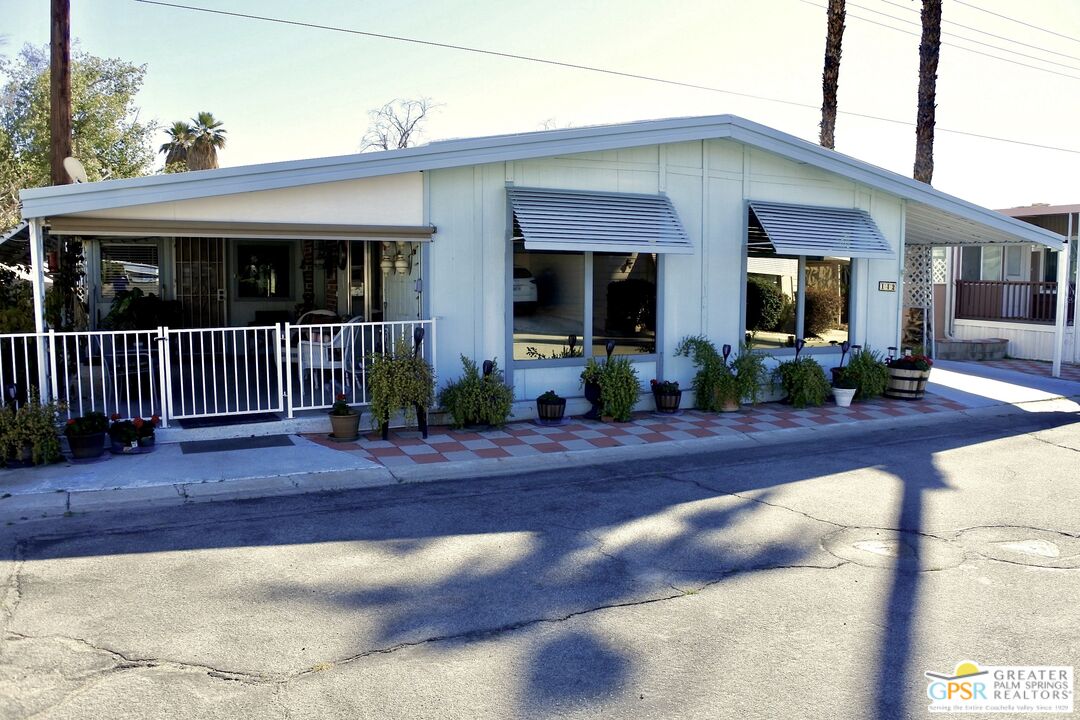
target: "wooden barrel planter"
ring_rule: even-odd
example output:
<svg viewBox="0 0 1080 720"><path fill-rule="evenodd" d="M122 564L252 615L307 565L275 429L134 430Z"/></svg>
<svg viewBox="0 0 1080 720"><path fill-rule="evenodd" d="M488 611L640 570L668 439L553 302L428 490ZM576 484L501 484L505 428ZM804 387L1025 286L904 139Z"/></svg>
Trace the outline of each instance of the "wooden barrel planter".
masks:
<svg viewBox="0 0 1080 720"><path fill-rule="evenodd" d="M538 398L536 403L538 418L542 423L550 423L555 424L560 422L564 417L566 405L566 398L561 398L554 400L549 400Z"/></svg>
<svg viewBox="0 0 1080 720"><path fill-rule="evenodd" d="M656 409L657 412L665 414L673 414L678 411L681 403L682 390L654 390L653 392Z"/></svg>
<svg viewBox="0 0 1080 720"><path fill-rule="evenodd" d="M888 382L884 395L891 398L913 400L923 399L925 392L925 388L930 372L912 369L888 368L889 375Z"/></svg>

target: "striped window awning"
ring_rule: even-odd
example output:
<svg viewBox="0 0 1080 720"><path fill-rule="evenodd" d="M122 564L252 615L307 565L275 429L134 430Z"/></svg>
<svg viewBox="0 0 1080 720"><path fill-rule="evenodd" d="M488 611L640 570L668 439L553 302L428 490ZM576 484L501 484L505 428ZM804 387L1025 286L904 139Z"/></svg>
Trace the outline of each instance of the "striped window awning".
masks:
<svg viewBox="0 0 1080 720"><path fill-rule="evenodd" d="M749 205L748 232L748 249L752 252L757 251L774 252L779 255L802 256L833 256L851 258L895 258L896 254L869 214L864 210L751 201Z"/></svg>
<svg viewBox="0 0 1080 720"><path fill-rule="evenodd" d="M662 195L593 192L510 187L508 193L515 220L515 235L520 236L527 250L662 253L692 254L693 246L670 200Z"/></svg>

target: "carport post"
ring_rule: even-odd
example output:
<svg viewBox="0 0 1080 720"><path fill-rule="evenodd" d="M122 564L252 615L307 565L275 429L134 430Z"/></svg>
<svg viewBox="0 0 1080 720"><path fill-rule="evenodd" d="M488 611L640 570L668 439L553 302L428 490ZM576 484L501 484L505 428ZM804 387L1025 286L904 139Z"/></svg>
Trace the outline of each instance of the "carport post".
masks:
<svg viewBox="0 0 1080 720"><path fill-rule="evenodd" d="M1058 254L1055 330L1052 371L1052 376L1056 378L1061 377L1061 368L1063 349L1064 332L1067 318L1071 244L1067 238Z"/></svg>
<svg viewBox="0 0 1080 720"><path fill-rule="evenodd" d="M32 273L31 278L32 284L34 319L36 338L38 366L38 396L42 403L47 402L49 391L47 375L47 360L44 315L44 244L42 223L40 218L31 218L28 224L29 231Z"/></svg>

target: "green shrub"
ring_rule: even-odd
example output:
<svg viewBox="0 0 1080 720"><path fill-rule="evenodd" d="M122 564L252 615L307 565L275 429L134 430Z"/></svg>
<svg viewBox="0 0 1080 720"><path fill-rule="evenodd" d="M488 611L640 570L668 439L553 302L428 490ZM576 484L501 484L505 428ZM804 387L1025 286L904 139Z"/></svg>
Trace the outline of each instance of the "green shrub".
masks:
<svg viewBox="0 0 1080 720"><path fill-rule="evenodd" d="M760 388L765 379L765 356L753 352L750 343L743 344L735 358L726 363L712 342L702 336L687 336L681 340L676 349L676 356L690 357L697 371L692 385L695 393L695 408L717 413L728 401L738 403L745 399L756 404L760 397Z"/></svg>
<svg viewBox="0 0 1080 720"><path fill-rule="evenodd" d="M844 369L844 378L853 383L857 391L855 399L860 400L870 399L879 396L885 391L888 381L888 370L881 354L875 352L868 348L854 350L847 365Z"/></svg>
<svg viewBox="0 0 1080 720"><path fill-rule="evenodd" d="M778 286L773 282L765 277L754 275L748 275L746 286L746 329L752 331L762 330L769 331L777 329L782 319L784 308L784 295Z"/></svg>
<svg viewBox="0 0 1080 720"><path fill-rule="evenodd" d="M415 406L428 407L432 404L434 393L434 373L430 365L421 357L414 357L411 350L401 347L390 353L379 353L368 357L370 368L368 374L371 396L371 427L379 427L381 423L388 422L395 411L402 410L407 422L413 417Z"/></svg>
<svg viewBox="0 0 1080 720"><path fill-rule="evenodd" d="M781 362L774 372L793 407L799 408L822 405L829 394L830 384L821 365L811 357L804 357Z"/></svg>
<svg viewBox="0 0 1080 720"><path fill-rule="evenodd" d="M439 394L439 405L451 413L454 426L459 428L468 425L489 425L501 427L510 416L513 400L513 389L504 382L504 374L492 360L492 373L486 376L481 375L476 363L463 355L461 357L464 373L460 379L446 385Z"/></svg>
<svg viewBox="0 0 1080 720"><path fill-rule="evenodd" d="M60 445L58 435L56 406L51 403L42 405L37 398L37 389L31 388L28 401L15 411L5 408L0 423L0 451L5 462L18 458L26 447L30 447L33 464L46 464L56 462L61 459Z"/></svg>
<svg viewBox="0 0 1080 720"><path fill-rule="evenodd" d="M804 318L804 331L806 336L823 337L826 332L839 326L839 320L842 307L841 298L836 292L826 288L816 287L807 287L805 293Z"/></svg>
<svg viewBox="0 0 1080 720"><path fill-rule="evenodd" d="M608 415L619 421L629 421L634 407L638 400L641 389L636 370L628 358L617 356L608 359L602 364L603 372L600 380L603 415Z"/></svg>

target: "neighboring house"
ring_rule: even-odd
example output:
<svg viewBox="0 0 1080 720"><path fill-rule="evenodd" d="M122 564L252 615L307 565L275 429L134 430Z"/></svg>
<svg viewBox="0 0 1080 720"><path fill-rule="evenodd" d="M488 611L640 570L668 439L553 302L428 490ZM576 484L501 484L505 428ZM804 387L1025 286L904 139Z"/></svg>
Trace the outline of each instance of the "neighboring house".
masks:
<svg viewBox="0 0 1080 720"><path fill-rule="evenodd" d="M158 348L156 374L168 417L324 407L333 401L315 386L311 345L319 343L354 400L366 399L358 353L385 348L386 333L426 328L423 350L434 361L440 383L460 375L459 355L504 362L522 413L546 389L580 398L579 374L586 357L602 355L607 344L634 362L645 387L653 377L691 383L693 366L673 352L681 337L698 334L733 346L753 332L775 358L791 354L789 336L802 337L827 367L837 360L835 342L845 340L882 350L899 344L906 255L928 257L929 248L961 245L1061 249L1060 236L935 190L927 185L738 117L717 115L439 142L410 149L27 190L21 194L30 245L60 234L84 238L93 318L103 317L118 276L173 303L180 327L157 330L144 343ZM359 340L334 325L309 342L302 334L274 331L275 322L296 321L299 304L323 308L342 319L378 324ZM779 290L784 308L765 319L747 297L748 276L763 275ZM71 382L53 382L62 396Z"/></svg>
<svg viewBox="0 0 1080 720"><path fill-rule="evenodd" d="M997 337L1009 340L1008 352L1011 357L1052 361L1054 355L1059 283L1059 253L1037 245L987 246L955 248L939 257L936 296L940 303L938 336L966 340ZM1033 205L1001 210L1003 214L1058 234L1074 245L1080 228L1080 205L1055 206ZM1080 362L1080 347L1075 341L1077 257L1074 252L1067 270L1066 325L1063 341L1063 356L1066 361Z"/></svg>

